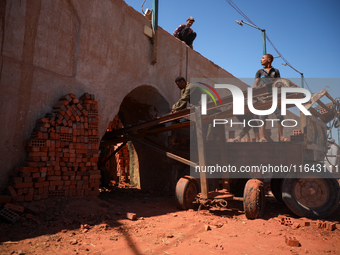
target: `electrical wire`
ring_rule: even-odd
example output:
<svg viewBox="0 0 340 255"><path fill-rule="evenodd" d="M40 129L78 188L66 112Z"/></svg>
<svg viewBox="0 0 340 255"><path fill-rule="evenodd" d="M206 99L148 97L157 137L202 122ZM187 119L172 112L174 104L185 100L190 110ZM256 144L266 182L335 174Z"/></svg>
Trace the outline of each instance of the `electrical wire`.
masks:
<svg viewBox="0 0 340 255"><path fill-rule="evenodd" d="M143 9L144 3L147 1L145 0L144 0L142 4L141 9L144 16L145 14L145 13Z"/></svg>
<svg viewBox="0 0 340 255"><path fill-rule="evenodd" d="M304 82L308 88L311 92L313 94L314 94L308 84L306 80L307 79L303 79Z"/></svg>
<svg viewBox="0 0 340 255"><path fill-rule="evenodd" d="M257 25L253 22L250 19L245 13L243 13L241 9L231 0L226 0L230 6L236 10L240 15L250 23L255 26L257 27ZM288 64L292 67L292 66L283 56L278 50L272 42L266 32L266 38L270 44L271 44L273 48L279 56L280 57ZM310 89L307 83L306 83L308 88Z"/></svg>

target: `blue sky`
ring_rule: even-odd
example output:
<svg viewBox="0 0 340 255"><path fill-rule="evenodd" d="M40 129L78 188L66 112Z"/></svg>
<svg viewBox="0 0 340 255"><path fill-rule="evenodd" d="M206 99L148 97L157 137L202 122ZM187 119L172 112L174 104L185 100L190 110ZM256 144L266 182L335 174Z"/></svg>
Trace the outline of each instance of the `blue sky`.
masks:
<svg viewBox="0 0 340 255"><path fill-rule="evenodd" d="M303 73L311 92L315 93L329 85L331 94L334 98L340 96L340 0L319 1L313 0L287 0L283 1L273 0L232 0L258 27L266 30L267 35L281 54L294 68ZM198 34L194 44L194 49L238 78L253 78L257 70L261 68L260 60L262 56L262 36L261 31L246 25L242 26L238 25L235 20L246 20L224 0L215 0L211 1L201 0L173 0L169 1L159 0L159 26L171 33L191 15L196 19L192 29ZM287 66L283 66L284 61L280 58L275 58L273 66L279 69L282 77L291 79L299 85L301 75ZM140 12L143 0L125 0L125 2ZM267 40L267 52L277 57L278 55ZM152 7L152 0L145 0L144 9Z"/></svg>

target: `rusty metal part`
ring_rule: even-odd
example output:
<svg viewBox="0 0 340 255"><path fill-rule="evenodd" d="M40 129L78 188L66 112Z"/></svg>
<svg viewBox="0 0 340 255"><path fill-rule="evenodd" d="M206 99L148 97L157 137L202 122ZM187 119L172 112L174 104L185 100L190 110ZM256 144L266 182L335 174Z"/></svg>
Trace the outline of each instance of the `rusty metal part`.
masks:
<svg viewBox="0 0 340 255"><path fill-rule="evenodd" d="M195 167L197 166L197 164L187 159L175 154L182 154L184 153L175 152L175 151L162 146L155 143L148 139L144 139L143 141L139 139L137 139L133 137L127 137L134 142L136 142L149 147L166 156L173 159L190 166Z"/></svg>
<svg viewBox="0 0 340 255"><path fill-rule="evenodd" d="M321 207L322 206L327 203L330 194L327 185L323 179L315 178L311 179L311 178L308 179L302 178L296 183L295 190L295 195L296 199L300 204L304 205L309 208Z"/></svg>

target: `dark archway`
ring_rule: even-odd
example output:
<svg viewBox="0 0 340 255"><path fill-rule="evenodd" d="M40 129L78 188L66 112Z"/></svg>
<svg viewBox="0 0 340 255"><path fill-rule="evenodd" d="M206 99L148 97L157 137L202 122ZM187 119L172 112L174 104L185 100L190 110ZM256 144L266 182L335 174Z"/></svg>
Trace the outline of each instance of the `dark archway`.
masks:
<svg viewBox="0 0 340 255"><path fill-rule="evenodd" d="M137 143L128 142L129 153L130 157L129 161L130 185L146 190L151 190L164 193L166 194L173 193L178 179L178 163L150 148ZM136 125L140 124L144 122L169 113L171 108L169 103L167 101L159 92L156 88L146 85L142 85L133 90L128 94L126 95L121 104L118 114L120 120L124 127ZM171 132L166 132L156 135L150 135L148 138L164 146L168 146L168 139Z"/></svg>

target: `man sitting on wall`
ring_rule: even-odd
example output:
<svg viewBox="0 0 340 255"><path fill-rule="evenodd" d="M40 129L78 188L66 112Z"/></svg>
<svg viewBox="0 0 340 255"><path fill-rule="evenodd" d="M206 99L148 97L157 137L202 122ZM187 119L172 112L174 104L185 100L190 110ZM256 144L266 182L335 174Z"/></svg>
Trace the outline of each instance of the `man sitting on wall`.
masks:
<svg viewBox="0 0 340 255"><path fill-rule="evenodd" d="M173 33L174 36L178 38L182 41L184 41L187 45L193 49L193 42L195 39L197 35L191 28L191 25L192 27L194 21L195 21L193 17L190 16L187 20L186 24L181 24Z"/></svg>

